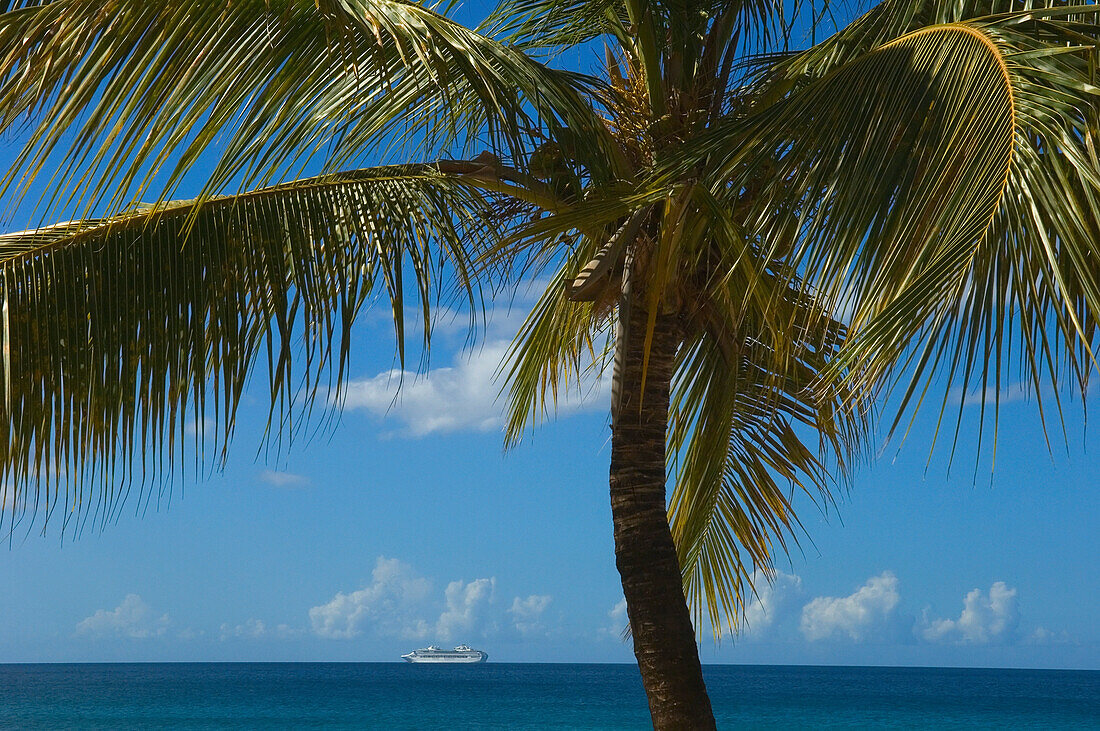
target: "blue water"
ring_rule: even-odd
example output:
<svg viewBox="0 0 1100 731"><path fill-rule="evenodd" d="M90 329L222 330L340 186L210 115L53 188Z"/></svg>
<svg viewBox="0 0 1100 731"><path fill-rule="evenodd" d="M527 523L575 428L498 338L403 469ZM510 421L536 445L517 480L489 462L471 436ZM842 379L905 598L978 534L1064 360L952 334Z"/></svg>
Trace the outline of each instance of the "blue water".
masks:
<svg viewBox="0 0 1100 731"><path fill-rule="evenodd" d="M400 664L244 663L236 664L128 664L0 665L0 729L238 728L521 729L641 729L649 726L646 702L637 670L631 665L499 664L436 666ZM707 666L706 680L720 728L897 728L1100 729L1100 672L960 669L757 666Z"/></svg>

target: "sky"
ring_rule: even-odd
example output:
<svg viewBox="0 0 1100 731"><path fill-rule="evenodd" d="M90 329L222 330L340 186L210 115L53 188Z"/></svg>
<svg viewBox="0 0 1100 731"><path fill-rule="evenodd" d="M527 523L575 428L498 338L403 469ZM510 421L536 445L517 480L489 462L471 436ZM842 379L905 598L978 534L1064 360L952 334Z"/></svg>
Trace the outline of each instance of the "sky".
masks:
<svg viewBox="0 0 1100 731"><path fill-rule="evenodd" d="M0 557L0 662L193 660L388 661L425 644L472 644L499 661L630 662L631 647L620 640L626 613L614 566L607 489L609 433L605 391L570 400L556 419L530 432L518 447L504 452L494 372L525 302L495 312L483 346L469 348L462 329L441 327L428 373L408 373L396 403L388 325L382 315L367 314L358 333L346 409L337 428L274 457L257 450L267 409L260 389L247 399L229 463L221 473L181 476L167 501L125 511L116 524L62 540L58 528L18 535ZM1096 629L1100 585L1095 534L1100 505L1092 476L1100 466L1095 438L1070 421L1071 446L1047 453L1033 405L1022 399L1006 403L994 477L961 447L949 471L946 448L929 453L933 420L921 416L907 441L860 468L834 508L824 513L806 501L799 506L806 532L770 587L764 580L747 608L748 630L717 645L704 629L700 652L705 663L942 665L1100 668L1100 637Z"/></svg>
<svg viewBox="0 0 1100 731"><path fill-rule="evenodd" d="M356 328L346 406L336 427L276 454L261 448L267 406L262 382L246 396L230 458L223 470L178 473L171 491L144 504L134 500L113 525L62 537L59 527L17 532L0 556L0 662L173 661L393 661L415 647L467 643L504 662L633 662L631 646L621 640L626 611L615 570L607 482L610 437L606 383L561 403L557 417L533 430L514 449L504 450L496 368L532 297L524 293L493 305L483 341L472 348L458 318L438 325L429 371L395 374L391 328L384 308L366 312ZM774 585L760 579L743 634L717 642L701 627L700 654L705 663L739 663L1100 668L1100 560L1098 554L1100 442L1085 428L1079 402L1067 410L1068 445L1055 439L1049 452L1034 403L1012 388L1002 411L995 470L989 450L976 458L969 422L952 460L947 440L932 448L935 410L921 413L904 443L875 434L869 458L825 512L805 499L797 503L805 530L789 557L780 559ZM976 419L977 406L965 407L966 421ZM1094 390L1087 403L1094 412L1100 404Z"/></svg>

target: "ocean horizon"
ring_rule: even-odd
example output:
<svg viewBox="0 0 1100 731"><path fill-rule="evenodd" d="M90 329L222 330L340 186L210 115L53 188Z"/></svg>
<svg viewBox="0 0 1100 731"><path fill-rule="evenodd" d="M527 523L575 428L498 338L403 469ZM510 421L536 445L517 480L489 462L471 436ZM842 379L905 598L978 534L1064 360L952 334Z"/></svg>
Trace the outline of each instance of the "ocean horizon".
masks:
<svg viewBox="0 0 1100 731"><path fill-rule="evenodd" d="M633 664L489 663L471 665L427 665L398 662L340 663L0 663L0 729L269 728L648 729L648 708L637 669ZM704 673L719 728L1047 728L1100 729L1100 671L967 668L738 665L704 665Z"/></svg>

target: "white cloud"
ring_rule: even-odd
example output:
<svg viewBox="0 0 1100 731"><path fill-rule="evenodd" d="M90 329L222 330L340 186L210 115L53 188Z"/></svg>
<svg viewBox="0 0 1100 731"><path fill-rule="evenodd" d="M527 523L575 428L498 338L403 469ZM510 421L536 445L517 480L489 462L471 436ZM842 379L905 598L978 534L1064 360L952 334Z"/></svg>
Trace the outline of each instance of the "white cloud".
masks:
<svg viewBox="0 0 1100 731"><path fill-rule="evenodd" d="M516 596L509 611L512 616L515 628L523 635L533 634L542 630L541 617L553 598L548 595L531 595L524 599Z"/></svg>
<svg viewBox="0 0 1100 731"><path fill-rule="evenodd" d="M492 340L484 345L461 352L450 367L434 368L423 374L399 370L386 371L369 378L349 381L345 388L343 407L350 410L361 409L376 416L396 420L403 425L401 434L419 438L428 434L458 431L487 431L501 428L504 422L505 400L498 398L502 383L496 376L507 355L510 344L509 340ZM577 389L561 394L557 404L557 415L607 407L607 400L600 388L594 388L595 379L590 378Z"/></svg>
<svg viewBox="0 0 1100 731"><path fill-rule="evenodd" d="M440 616L436 626L436 637L447 642L459 635L470 633L481 619L484 606L492 601L495 588L495 578L486 579L482 578L465 584L461 581L452 581L445 590L446 609Z"/></svg>
<svg viewBox="0 0 1100 731"><path fill-rule="evenodd" d="M319 636L329 638L351 638L362 634L364 627L370 627L377 633L404 636L419 636L420 623L408 624L408 614L429 596L431 585L428 580L415 575L411 567L398 560L379 557L373 570L371 584L350 594L338 593L328 603L309 609L309 616L313 631Z"/></svg>
<svg viewBox="0 0 1100 731"><path fill-rule="evenodd" d="M224 641L230 639L257 639L265 637L276 637L282 639L296 636L301 634L301 630L292 628L286 624L279 624L272 628L266 625L263 620L251 618L244 623L233 626L227 623L221 625L219 631L219 639Z"/></svg>
<svg viewBox="0 0 1100 731"><path fill-rule="evenodd" d="M268 469L261 472L257 478L263 482L274 487L291 489L308 486L310 482L309 478L305 476L288 472L275 471Z"/></svg>
<svg viewBox="0 0 1100 731"><path fill-rule="evenodd" d="M963 610L958 619L940 619L927 622L921 631L921 637L931 642L945 642L963 644L986 644L1004 642L1013 639L1018 625L1017 590L1009 587L1003 582L999 581L992 584L987 594L976 587L965 596Z"/></svg>
<svg viewBox="0 0 1100 731"><path fill-rule="evenodd" d="M411 567L398 560L380 557L372 574L372 584L351 593L337 593L329 602L309 609L312 632L321 637L339 639L353 638L368 632L374 635L407 639L448 641L473 636L482 636L495 629L497 618L488 613L488 607L494 600L496 578L480 578L469 582L453 581L446 586L441 601L432 595L432 584L428 579L418 576ZM425 618L434 615L438 618L433 621Z"/></svg>
<svg viewBox="0 0 1100 731"><path fill-rule="evenodd" d="M752 582L756 592L749 602L745 610L745 623L741 635L748 637L758 637L774 624L782 608L787 604L790 597L801 592L802 580L796 575L777 572L774 582L769 582L762 572L754 571Z"/></svg>
<svg viewBox="0 0 1100 731"><path fill-rule="evenodd" d="M846 597L817 597L803 607L800 628L802 633L810 642L838 636L860 641L868 637L885 624L899 601L898 579L891 571L885 571L881 575L871 578L854 593Z"/></svg>
<svg viewBox="0 0 1100 731"><path fill-rule="evenodd" d="M1041 626L1037 626L1034 630L1023 637L1022 642L1029 645L1042 645L1069 644L1075 642L1070 634L1063 630L1056 632Z"/></svg>
<svg viewBox="0 0 1100 731"><path fill-rule="evenodd" d="M171 621L167 613L157 616L138 594L128 594L114 610L99 610L76 625L76 635L99 637L109 636L140 639L164 636Z"/></svg>
<svg viewBox="0 0 1100 731"><path fill-rule="evenodd" d="M486 338L492 340L511 340L519 330L541 295L552 284L550 279L536 279L522 282L515 289L496 292L492 298L492 302L485 311L477 310L471 320L469 309L438 305L432 308L432 334L435 341L440 337L466 339L471 333L471 326ZM423 330L423 311L420 307L408 306L404 311L406 332L417 338ZM374 308L369 316L372 321L386 329L392 329L392 313L388 307Z"/></svg>
<svg viewBox="0 0 1100 731"><path fill-rule="evenodd" d="M23 495L17 495L15 488L8 484L0 484L0 511L6 511L17 512L21 510L24 504Z"/></svg>
<svg viewBox="0 0 1100 731"><path fill-rule="evenodd" d="M609 636L619 640L628 624L628 614L626 601L624 597L607 612L609 622L607 626L600 628L599 634Z"/></svg>
<svg viewBox="0 0 1100 731"><path fill-rule="evenodd" d="M502 425L502 411L496 400L498 389L494 382L494 374L506 352L507 344L497 342L472 351L466 351L457 358L454 366L434 369L422 375L400 370L387 371L367 379L351 381L346 386L344 408L365 410L375 415L396 419L404 424L406 435L418 437L432 433L465 430L487 431Z"/></svg>
<svg viewBox="0 0 1100 731"><path fill-rule="evenodd" d="M467 338L471 333L471 326L486 338L500 340L510 340L519 330L536 301L540 291L531 296L518 295L511 303L490 307L485 313L478 313L471 319L470 312L444 306L437 306L432 309L432 328L433 342L441 336L452 338ZM422 332L423 324L422 310L410 307L405 309L405 331L417 335ZM508 297L502 292L496 299L503 303ZM387 320L392 320L391 314L387 311L381 316Z"/></svg>
<svg viewBox="0 0 1100 731"><path fill-rule="evenodd" d="M250 618L243 624L239 624L232 628L228 623L223 623L220 628L220 639L225 640L231 638L251 638L253 639L263 637L267 631L265 623L261 620Z"/></svg>
<svg viewBox="0 0 1100 731"><path fill-rule="evenodd" d="M184 428L186 434L191 435L196 435L200 433L206 434L212 432L215 426L214 420L208 417L204 417L200 418L196 417L185 423Z"/></svg>
<svg viewBox="0 0 1100 731"><path fill-rule="evenodd" d="M1039 625L1028 637L1027 640L1029 644L1048 644L1054 641L1055 635L1053 632Z"/></svg>

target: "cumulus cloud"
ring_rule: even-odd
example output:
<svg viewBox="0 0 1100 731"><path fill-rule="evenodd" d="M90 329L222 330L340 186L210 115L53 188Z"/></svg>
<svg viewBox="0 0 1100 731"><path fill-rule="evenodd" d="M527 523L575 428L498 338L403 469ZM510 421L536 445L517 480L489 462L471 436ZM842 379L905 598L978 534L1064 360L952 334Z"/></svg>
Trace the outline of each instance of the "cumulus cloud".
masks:
<svg viewBox="0 0 1100 731"><path fill-rule="evenodd" d="M492 601L495 589L495 578L481 578L465 584L461 581L453 581L446 587L445 594L446 607L436 623L435 635L441 640L448 641L459 635L470 633L481 618L485 606Z"/></svg>
<svg viewBox="0 0 1100 731"><path fill-rule="evenodd" d="M482 636L493 631L499 618L488 611L495 594L496 578L481 578L468 582L459 580L450 582L444 590L441 602L438 594L433 594L431 581L420 576L408 565L398 560L380 557L372 574L371 584L351 593L338 592L330 601L309 609L311 628L317 636L334 639L350 639L369 632L374 635L407 639L448 641L465 637Z"/></svg>
<svg viewBox="0 0 1100 731"><path fill-rule="evenodd" d="M487 339L510 340L519 330L541 293L550 282L545 282L541 289L520 293L510 299L502 292L493 299L503 304L491 307L484 313L478 313L471 319L469 311L446 306L432 307L432 329L433 339L442 336L466 339L471 331L471 325ZM423 330L423 311L417 307L406 307L405 312L405 332L418 333ZM376 313L377 319L388 327L393 315L387 309L378 309Z"/></svg>
<svg viewBox="0 0 1100 731"><path fill-rule="evenodd" d="M0 484L0 511L20 512L24 504L21 494L17 496L15 489L11 486L7 484Z"/></svg>
<svg viewBox="0 0 1100 731"><path fill-rule="evenodd" d="M385 416L403 423L406 435L418 437L437 432L464 430L484 431L499 427L502 423L502 411L496 400L499 387L494 383L494 375L507 350L507 343L499 342L460 354L453 366L434 369L422 375L400 370L387 371L366 379L350 381L346 387L344 409L361 409L378 416Z"/></svg>
<svg viewBox="0 0 1100 731"><path fill-rule="evenodd" d="M903 610L897 576L890 570L870 578L850 595L837 597L821 596L805 601L802 578L793 574L777 573L775 581L769 584L761 574L753 574L757 594L749 599L745 608L745 622L739 630L740 640L748 642L790 642L800 638L810 642L830 640L906 644L923 643L964 645L1022 643L1036 645L1071 642L1069 635L1042 627L1021 629L1017 604L1017 590L1000 581L993 584L987 592L975 589L964 596L962 613L956 618L931 618L927 609L920 619ZM622 612L617 629L601 629L600 634L618 634L626 620L624 602L615 608Z"/></svg>
<svg viewBox="0 0 1100 731"><path fill-rule="evenodd" d="M197 417L192 419L185 424L185 433L189 435L196 435L201 433L205 434L211 432L215 426L214 420L208 417Z"/></svg>
<svg viewBox="0 0 1100 731"><path fill-rule="evenodd" d="M431 583L426 579L415 575L411 567L398 560L379 557L372 573L372 584L348 594L338 592L328 603L310 608L309 616L313 631L323 638L344 639L359 636L365 626L371 626L377 633L405 636L411 632L416 637L415 625L404 624L409 613L428 597L431 590Z"/></svg>
<svg viewBox="0 0 1100 731"><path fill-rule="evenodd" d="M898 579L892 572L887 571L870 579L854 593L845 597L817 597L803 607L800 626L803 636L810 641L815 641L839 637L859 641L866 639L886 624L899 601Z"/></svg>
<svg viewBox="0 0 1100 731"><path fill-rule="evenodd" d="M285 624L278 624L273 628L268 626L263 620L251 618L242 624L232 625L224 623L220 626L219 637L223 641L231 639L258 639L268 637L274 637L283 639L300 634L301 630L296 630Z"/></svg>
<svg viewBox="0 0 1100 731"><path fill-rule="evenodd" d="M548 595L530 595L526 599L522 599L518 596L514 598L512 605L508 611L512 615L514 627L523 635L533 634L542 630L541 619L543 613L550 604L552 597Z"/></svg>
<svg viewBox="0 0 1100 731"><path fill-rule="evenodd" d="M777 572L774 581L770 582L762 572L754 571L752 582L755 592L745 609L745 621L741 634L745 637L758 637L765 633L768 628L774 625L782 610L789 604L789 600L802 591L802 579L796 575Z"/></svg>
<svg viewBox="0 0 1100 731"><path fill-rule="evenodd" d="M1075 642L1069 633L1064 630L1058 631L1052 631L1042 626L1038 626L1020 640L1025 644L1030 645L1040 645L1069 644Z"/></svg>
<svg viewBox="0 0 1100 731"><path fill-rule="evenodd" d="M618 602L606 613L609 621L607 626L600 628L598 634L615 638L621 639L629 621L626 601L624 597Z"/></svg>
<svg viewBox="0 0 1100 731"><path fill-rule="evenodd" d="M262 637L268 632L264 622L258 619L250 618L244 624L240 624L231 627L228 623L223 623L220 628L220 639L224 640L232 638L251 638L253 639Z"/></svg>
<svg viewBox="0 0 1100 731"><path fill-rule="evenodd" d="M116 637L140 639L164 636L170 624L170 616L166 613L158 616L137 594L128 594L114 610L99 610L76 625L76 634L81 636L98 637Z"/></svg>
<svg viewBox="0 0 1100 731"><path fill-rule="evenodd" d="M463 351L456 358L452 366L432 369L423 375L401 370L386 371L369 378L349 381L343 394L343 407L349 410L362 410L376 416L395 420L404 426L398 432L405 436L420 437L433 433L461 431L487 431L500 428L504 422L504 402L498 399L500 383L495 377L507 354L510 342L506 340L494 340L482 346ZM607 406L601 392L589 382L578 391L560 394L557 409L558 415Z"/></svg>
<svg viewBox="0 0 1100 731"><path fill-rule="evenodd" d="M963 609L958 619L940 619L928 621L921 631L921 636L927 641L963 644L989 644L1006 642L1014 638L1018 626L1017 589L1008 587L1002 580L992 584L987 594L976 587L965 596Z"/></svg>
<svg viewBox="0 0 1100 731"><path fill-rule="evenodd" d="M268 469L261 472L258 477L263 482L274 487L281 488L296 488L308 486L310 482L309 478L305 476L289 472L275 471Z"/></svg>

